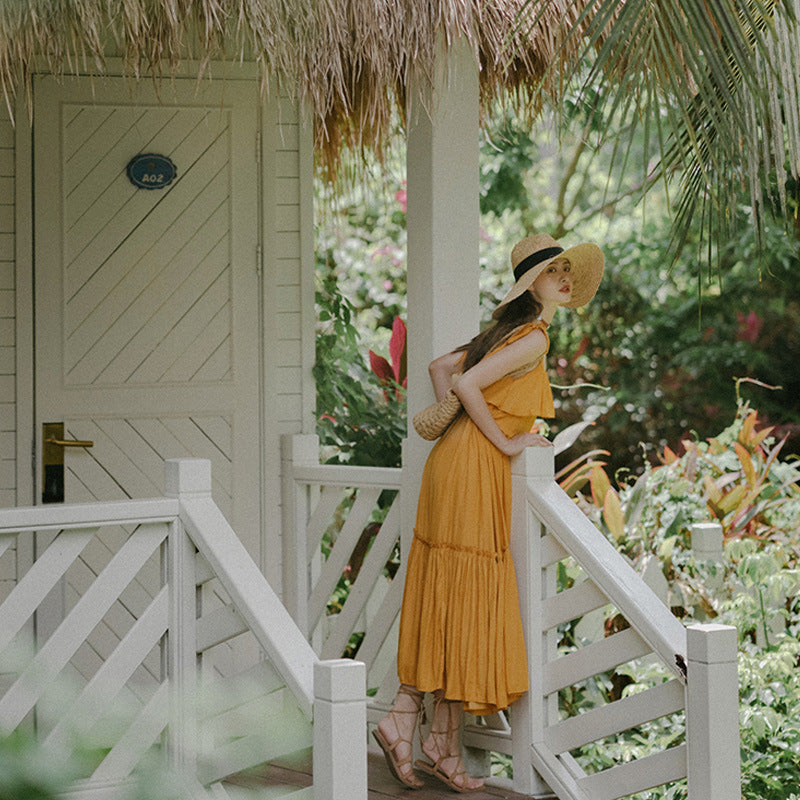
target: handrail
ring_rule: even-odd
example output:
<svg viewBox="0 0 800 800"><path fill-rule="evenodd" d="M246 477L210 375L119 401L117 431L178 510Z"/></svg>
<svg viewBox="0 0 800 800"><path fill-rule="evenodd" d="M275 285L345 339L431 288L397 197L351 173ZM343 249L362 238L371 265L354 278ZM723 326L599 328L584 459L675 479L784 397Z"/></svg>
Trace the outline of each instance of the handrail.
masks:
<svg viewBox="0 0 800 800"><path fill-rule="evenodd" d="M323 484L327 486L339 486L351 488L379 487L389 489L401 489L402 472L401 468L313 464L295 464L292 469L292 479L298 483L305 484Z"/></svg>
<svg viewBox="0 0 800 800"><path fill-rule="evenodd" d="M366 800L366 742L361 734L366 726L365 665L351 660L320 660L211 497L210 462L199 459L174 459L166 462L166 498L0 509L0 553L20 533L64 531L33 565L44 564L51 583L61 579L77 553L105 527L128 525L133 529L121 548L133 549L138 559L117 551L115 572L104 566L83 597L99 585L103 600L93 610L100 615L126 585L121 578L137 575L142 563L161 547L162 589L115 646L105 664L84 689L83 699L89 702L94 691L115 691L150 648L148 641L169 631L160 687L93 774L68 790L78 798L96 797L112 778L114 782L152 744L153 726L168 724L166 745L182 775L195 786L194 797L218 796L216 781L227 772L203 776L214 784L208 791L198 783L200 765L195 753L198 724L197 709L181 701L184 696L194 698L197 678L198 628L210 615L197 618L195 549L202 555L203 573L212 573L230 599L229 609L240 617L270 663L270 667L293 696L298 712L313 722L314 800ZM47 590L30 569L1 606L6 617L27 620ZM57 642L60 659L69 658L75 642L80 643L91 620L76 604L72 611L81 624L69 626L69 618L62 620L44 647ZM237 741L219 764L225 769L245 768L258 753ZM13 697L6 692L0 697L7 698L17 714L24 704L38 701L23 692ZM287 738L286 745L307 747L307 729L303 726L301 738ZM110 676L112 663L114 675L109 687L102 684Z"/></svg>
<svg viewBox="0 0 800 800"><path fill-rule="evenodd" d="M195 545L211 566L217 577L257 640L299 701L304 712L311 717L314 697L313 676L314 665L319 659L296 625L275 592L271 588L210 496L181 496L180 518ZM265 618L270 621L273 631L264 624Z"/></svg>
<svg viewBox="0 0 800 800"><path fill-rule="evenodd" d="M469 747L506 753L513 757L515 791L539 797L555 791L562 800L592 797L603 782L602 796L609 798L633 786L629 793L689 776L690 800L726 800L739 794L730 788L739 785L736 686L735 630L719 626L684 627L626 559L555 482L553 448L533 448L511 460L512 482L511 541L528 652L530 690L511 708L511 724L489 718L465 728L465 742ZM284 587L297 593L298 618L306 619L309 594L305 524L322 506L318 521L334 507L337 491L326 492L327 487L376 490L401 477L393 470L315 464L318 449L311 437L294 436L284 439L286 533L292 568L285 573ZM599 739L617 726L627 730L631 708L643 720L675 711L686 708L686 746L645 756L631 768L611 768L597 775L585 775L569 753L561 751L566 735L581 725L579 740L596 731ZM604 671L603 664L617 665L653 652L677 678L638 694L635 700L617 701L600 713L595 709L567 724L560 720L557 699L559 680L581 680ZM581 614L597 605L614 605L631 629L588 644L567 655L558 651L556 625L561 616ZM557 591L553 565L569 555L579 564L588 581L575 590ZM378 690L379 703L388 702L395 687L388 672ZM716 788L710 793L705 790L710 781ZM716 687L713 699L707 687ZM307 489L319 487L319 495Z"/></svg>
<svg viewBox="0 0 800 800"><path fill-rule="evenodd" d="M687 644L686 629L600 531L553 480L531 478L528 482L527 497L530 508L565 549L575 558L591 580L597 585L646 642L659 654L669 668L682 680L686 678L682 666L687 663Z"/></svg>
<svg viewBox="0 0 800 800"><path fill-rule="evenodd" d="M553 448L532 448L512 460L512 548L517 569L521 611L527 634L530 690L512 709L512 742L515 789L529 795L554 790L562 800L585 800L590 797L616 798L687 777L689 800L730 800L741 795L739 758L736 629L721 625L692 625L686 629L605 536L555 482ZM561 686L578 682L652 651L678 679L648 688L634 697L600 705L564 720L559 713L557 694ZM686 746L668 748L586 775L570 753L572 744L602 740L607 735L684 708ZM612 604L631 628L587 643L566 654L559 651L557 621L598 607L597 602ZM554 564L568 556L577 561L593 593L574 588L558 591ZM563 606L547 620L542 611ZM563 735L580 729L578 737Z"/></svg>
<svg viewBox="0 0 800 800"><path fill-rule="evenodd" d="M2 509L0 516L0 536L11 533L16 534L36 531L59 530L89 527L95 525L117 525L149 523L170 521L178 515L178 504L175 498L150 498L145 499L62 505L60 504Z"/></svg>

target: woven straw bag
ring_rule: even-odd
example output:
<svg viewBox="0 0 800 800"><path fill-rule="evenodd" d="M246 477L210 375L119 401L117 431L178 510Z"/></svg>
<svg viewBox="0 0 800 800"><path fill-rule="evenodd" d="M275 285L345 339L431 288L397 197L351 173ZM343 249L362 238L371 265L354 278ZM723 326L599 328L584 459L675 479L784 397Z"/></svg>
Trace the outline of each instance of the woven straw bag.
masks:
<svg viewBox="0 0 800 800"><path fill-rule="evenodd" d="M414 428L421 437L429 441L434 440L442 435L456 417L461 408L461 402L451 388L449 389L441 401L436 402L414 415L412 422Z"/></svg>

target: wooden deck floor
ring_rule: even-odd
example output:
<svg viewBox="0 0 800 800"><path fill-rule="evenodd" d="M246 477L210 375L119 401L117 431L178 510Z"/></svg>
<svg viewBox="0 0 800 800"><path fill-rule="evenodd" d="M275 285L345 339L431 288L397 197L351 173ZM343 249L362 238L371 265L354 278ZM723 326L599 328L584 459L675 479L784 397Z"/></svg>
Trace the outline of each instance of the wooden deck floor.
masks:
<svg viewBox="0 0 800 800"><path fill-rule="evenodd" d="M458 795L436 780L423 774L419 775L425 782L425 787L419 790L410 790L403 787L393 778L388 769L382 753L377 748L372 747L368 749L368 800L386 800L386 798L403 798L403 800L452 800ZM294 766L270 767L268 775L251 774L247 777L240 777L230 782L240 785L254 785L267 783L272 786L305 787L312 784L310 764L301 764ZM463 795L471 800L530 800L527 796L494 785Z"/></svg>

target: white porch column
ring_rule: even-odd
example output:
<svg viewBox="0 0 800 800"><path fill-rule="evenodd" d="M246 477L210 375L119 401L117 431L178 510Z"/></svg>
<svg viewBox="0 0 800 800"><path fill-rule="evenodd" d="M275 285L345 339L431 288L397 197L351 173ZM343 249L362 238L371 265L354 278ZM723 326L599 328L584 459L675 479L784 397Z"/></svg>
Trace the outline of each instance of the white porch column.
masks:
<svg viewBox="0 0 800 800"><path fill-rule="evenodd" d="M430 360L469 340L479 329L479 173L478 66L468 42L457 40L447 53L443 46L432 83L423 74L411 83L407 149L408 245L408 391L409 437L403 452L404 476L404 550L409 546L414 521L421 471L431 446L412 431L410 423L413 414L435 400L427 371Z"/></svg>

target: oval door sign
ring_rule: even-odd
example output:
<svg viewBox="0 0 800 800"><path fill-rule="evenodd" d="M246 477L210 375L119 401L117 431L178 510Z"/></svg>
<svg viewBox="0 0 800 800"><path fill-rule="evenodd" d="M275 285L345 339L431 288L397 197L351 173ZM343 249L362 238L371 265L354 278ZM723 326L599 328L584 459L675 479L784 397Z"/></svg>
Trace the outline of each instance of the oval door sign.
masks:
<svg viewBox="0 0 800 800"><path fill-rule="evenodd" d="M160 189L169 185L177 175L176 167L169 157L152 153L136 155L127 165L127 174L131 182L139 188L152 189Z"/></svg>

